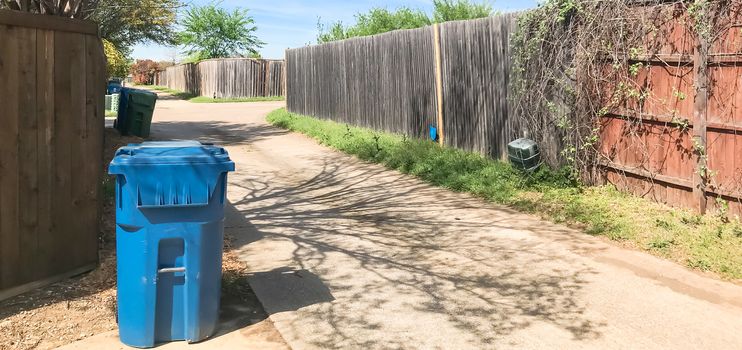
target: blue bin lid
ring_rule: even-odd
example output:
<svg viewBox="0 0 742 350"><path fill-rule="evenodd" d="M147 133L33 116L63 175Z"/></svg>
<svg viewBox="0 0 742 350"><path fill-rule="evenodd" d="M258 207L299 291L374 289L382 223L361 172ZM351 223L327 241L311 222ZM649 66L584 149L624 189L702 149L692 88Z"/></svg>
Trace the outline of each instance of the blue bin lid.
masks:
<svg viewBox="0 0 742 350"><path fill-rule="evenodd" d="M116 169L121 167L143 165L206 165L210 164L217 165L226 165L225 171L234 171L234 164L229 157L228 153L224 148L208 144L203 144L197 141L150 141L139 144L131 144L121 148L116 152L115 156L110 165L109 172L116 173Z"/></svg>
<svg viewBox="0 0 742 350"><path fill-rule="evenodd" d="M209 205L217 192L218 184L225 181L226 172L235 171L235 165L224 148L195 141L169 141L165 142L144 142L140 144L131 144L119 149L109 166L109 174L125 176L131 198L136 198L136 205L140 208L168 208L202 206Z"/></svg>

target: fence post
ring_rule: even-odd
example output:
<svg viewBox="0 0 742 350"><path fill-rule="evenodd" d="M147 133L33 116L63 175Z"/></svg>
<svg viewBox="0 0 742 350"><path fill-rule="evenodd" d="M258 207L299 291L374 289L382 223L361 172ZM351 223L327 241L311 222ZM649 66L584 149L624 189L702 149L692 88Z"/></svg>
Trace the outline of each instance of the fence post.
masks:
<svg viewBox="0 0 742 350"><path fill-rule="evenodd" d="M694 108L693 137L693 149L696 156L696 169L694 175L694 182L693 193L694 197L697 202L697 209L703 214L706 212L707 202L706 192L708 172L707 161L707 114L708 92L708 65L709 41L704 35L699 33L698 37L698 41L694 50L694 56L693 60L694 68L694 83L695 87Z"/></svg>
<svg viewBox="0 0 742 350"><path fill-rule="evenodd" d="M267 60L264 60L265 71L264 75L265 77L263 96L268 96L269 94L269 87L270 73L270 69L271 61Z"/></svg>
<svg viewBox="0 0 742 350"><path fill-rule="evenodd" d="M439 143L442 147L444 144L443 97L442 66L440 36L440 27L438 23L434 23L432 27L434 35L434 47L435 69L436 92L437 102L437 124Z"/></svg>

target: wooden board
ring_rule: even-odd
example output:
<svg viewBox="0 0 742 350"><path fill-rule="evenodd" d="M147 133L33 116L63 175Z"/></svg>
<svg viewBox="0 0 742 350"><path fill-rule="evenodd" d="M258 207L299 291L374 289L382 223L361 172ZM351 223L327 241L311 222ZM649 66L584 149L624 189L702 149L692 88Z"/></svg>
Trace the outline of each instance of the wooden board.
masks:
<svg viewBox="0 0 742 350"><path fill-rule="evenodd" d="M3 119L0 131L0 290L23 283L20 268L21 259L19 230L18 191L19 179L18 175L19 163L18 155L20 106L21 102L19 76L21 61L20 43L21 29L17 27L0 26L0 59L3 63L0 67L0 81L5 82L0 85L0 94L3 98L2 115Z"/></svg>
<svg viewBox="0 0 742 350"><path fill-rule="evenodd" d="M36 137L38 156L38 161L37 165L39 174L49 174L38 178L39 203L38 208L38 260L37 267L39 276L52 276L55 272L55 234L52 202L55 196L54 185L55 179L54 172L56 160L56 154L54 146L56 136L55 123L55 112L54 67L55 47L54 42L55 32L48 30L38 30L37 35L37 103L36 108L38 127L38 133Z"/></svg>
<svg viewBox="0 0 742 350"><path fill-rule="evenodd" d="M6 10L0 10L0 23L11 26L18 26L30 28L51 30L59 32L68 32L92 35L98 36L98 26L95 22L65 18L54 16L44 16L16 11Z"/></svg>
<svg viewBox="0 0 742 350"><path fill-rule="evenodd" d="M19 27L17 37L20 43L18 52L21 64L19 68L18 77L19 102L18 107L18 180L18 205L19 225L18 229L20 261L18 270L22 281L26 282L40 277L36 268L36 262L38 251L38 205L39 199L38 182L40 174L38 170L38 151L36 139L38 132L38 123L36 110L37 100L37 85L36 66L26 62L35 62L37 55L37 29Z"/></svg>

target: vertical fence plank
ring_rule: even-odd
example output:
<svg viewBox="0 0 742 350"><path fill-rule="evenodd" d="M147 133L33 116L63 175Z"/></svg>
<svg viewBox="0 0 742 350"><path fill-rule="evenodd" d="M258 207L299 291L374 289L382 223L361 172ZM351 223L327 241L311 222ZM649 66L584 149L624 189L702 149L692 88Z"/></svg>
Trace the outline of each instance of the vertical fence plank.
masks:
<svg viewBox="0 0 742 350"><path fill-rule="evenodd" d="M67 49L69 56L62 56L69 59L69 65L62 65L67 68L63 74L69 74L70 86L78 87L70 90L69 108L63 112L58 110L58 114L69 113L62 118L69 126L69 134L65 135L69 146L69 159L64 160L69 163L68 178L71 189L71 195L68 199L68 204L60 209L66 216L68 230L67 235L75 243L68 243L67 253L71 255L68 259L76 266L83 265L87 260L87 247L83 242L88 242L92 238L86 234L88 230L85 224L89 218L84 213L88 208L86 204L88 195L87 188L89 181L84 171L87 166L88 161L95 162L86 151L88 121L86 117L86 66L87 62L86 49L86 40L75 34L67 39L69 45Z"/></svg>
<svg viewBox="0 0 742 350"><path fill-rule="evenodd" d="M39 193L38 212L38 258L40 262L36 265L40 276L49 276L53 274L55 245L54 247L53 212L52 203L55 197L54 181L55 157L54 141L55 137L55 125L54 54L54 44L55 32L46 30L37 30L37 55L36 64L37 86L36 93L37 97L36 112L38 124L38 133L36 138L38 154L38 161L37 165L40 176L38 186Z"/></svg>
<svg viewBox="0 0 742 350"><path fill-rule="evenodd" d="M0 290L17 285L21 279L19 266L20 259L20 245L18 233L18 188L19 180L18 176L19 106L19 73L20 69L19 52L19 28L11 26L0 26L0 71L0 94L4 102L2 108L2 127L0 127Z"/></svg>
<svg viewBox="0 0 742 350"><path fill-rule="evenodd" d="M54 99L55 111L54 126L55 136L53 146L55 150L54 167L53 171L54 177L53 188L55 195L52 200L52 214L53 222L52 231L56 233L52 238L54 250L51 254L53 258L53 273L60 273L68 258L72 256L75 250L74 242L78 238L74 231L78 228L74 222L69 226L70 220L76 213L72 209L73 203L72 158L79 155L73 154L73 141L71 137L74 133L70 114L78 110L73 104L78 102L73 100L73 94L70 88L73 84L72 67L76 63L73 56L75 54L76 36L71 33L57 32L55 35L54 66L58 69L54 69ZM82 50L78 50L77 54L82 56Z"/></svg>
<svg viewBox="0 0 742 350"><path fill-rule="evenodd" d="M708 147L707 140L707 118L708 92L708 65L709 41L702 35L698 35L698 39L697 45L694 51L694 84L695 88L693 133L694 141L694 151L696 154L696 167L694 177L694 181L693 194L695 198L695 206L701 213L705 213L707 204L706 191L708 171L707 164Z"/></svg>
<svg viewBox="0 0 742 350"><path fill-rule="evenodd" d="M36 28L19 28L17 34L19 46L18 56L20 63L17 89L19 93L18 115L19 119L18 126L18 167L19 176L18 191L19 226L18 230L19 240L20 263L18 269L23 282L29 282L37 278L36 260L38 256L38 203L39 199L37 162L38 158L37 140L38 127L36 109L36 53L37 45Z"/></svg>
<svg viewBox="0 0 742 350"><path fill-rule="evenodd" d="M437 125L439 137L438 143L442 146L444 145L444 131L445 127L443 119L444 117L444 109L443 90L442 67L441 48L440 31L440 27L437 23L432 26L434 37L434 43L435 75L437 118Z"/></svg>
<svg viewBox="0 0 742 350"><path fill-rule="evenodd" d="M99 99L99 91L105 90L106 84L106 74L103 48L99 39L92 36L85 36L85 63L83 74L85 108L85 128L84 133L87 137L82 141L81 152L86 155L82 168L83 178L88 179L94 179L98 177L103 166L103 161L105 110L104 100ZM99 183L87 181L82 183L82 198L80 208L84 218L83 222L88 223L81 228L81 244L83 248L80 253L83 263L98 262L97 249L98 245L99 221L102 205Z"/></svg>

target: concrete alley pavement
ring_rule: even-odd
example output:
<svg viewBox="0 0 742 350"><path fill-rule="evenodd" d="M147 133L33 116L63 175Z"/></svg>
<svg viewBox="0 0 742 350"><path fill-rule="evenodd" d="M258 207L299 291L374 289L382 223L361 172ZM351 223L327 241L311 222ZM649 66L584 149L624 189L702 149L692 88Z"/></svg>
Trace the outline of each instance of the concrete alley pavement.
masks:
<svg viewBox="0 0 742 350"><path fill-rule="evenodd" d="M742 349L742 287L713 279L647 254L619 248L595 237L462 194L446 191L377 165L368 164L329 149L304 136L268 126L264 116L282 103L197 104L176 100L159 100L152 135L159 139L196 139L226 145L238 169L230 175L226 230L237 238L240 255L249 267L251 285L280 334L294 349L391 349L454 349L477 348L523 349Z"/></svg>

